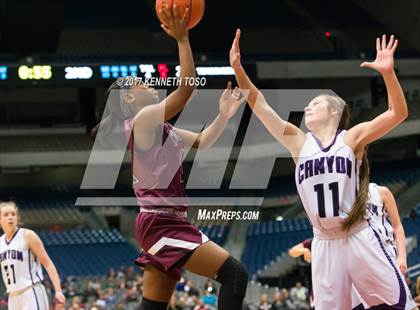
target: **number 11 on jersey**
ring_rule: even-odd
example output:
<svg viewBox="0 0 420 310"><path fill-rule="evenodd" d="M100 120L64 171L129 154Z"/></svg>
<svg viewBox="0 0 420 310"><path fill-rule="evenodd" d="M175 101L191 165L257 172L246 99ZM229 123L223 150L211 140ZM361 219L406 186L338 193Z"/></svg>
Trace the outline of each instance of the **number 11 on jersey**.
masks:
<svg viewBox="0 0 420 310"><path fill-rule="evenodd" d="M320 183L322 184L318 184L314 185L314 191L315 191L317 195L318 211L320 218L326 218L325 199L324 188L324 184ZM335 217L339 216L339 201L338 182L333 182L328 185L329 190L332 192L333 215L333 217Z"/></svg>

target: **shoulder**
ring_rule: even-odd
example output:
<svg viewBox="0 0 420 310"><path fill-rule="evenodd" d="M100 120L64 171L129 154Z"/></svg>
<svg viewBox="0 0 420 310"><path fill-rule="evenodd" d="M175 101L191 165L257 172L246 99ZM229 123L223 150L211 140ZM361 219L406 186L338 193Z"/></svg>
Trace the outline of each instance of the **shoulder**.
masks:
<svg viewBox="0 0 420 310"><path fill-rule="evenodd" d="M385 201L393 197L393 195L391 191L387 187L383 186L377 186L377 190L379 194L383 201Z"/></svg>
<svg viewBox="0 0 420 310"><path fill-rule="evenodd" d="M39 241L39 237L33 230L27 229L23 229L22 227L23 233L23 235L26 241L29 242L33 241L38 239Z"/></svg>

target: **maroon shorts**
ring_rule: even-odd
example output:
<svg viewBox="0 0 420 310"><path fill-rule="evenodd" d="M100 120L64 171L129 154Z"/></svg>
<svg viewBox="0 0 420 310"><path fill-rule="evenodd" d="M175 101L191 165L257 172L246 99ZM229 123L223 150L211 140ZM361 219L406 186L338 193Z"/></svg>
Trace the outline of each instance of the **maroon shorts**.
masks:
<svg viewBox="0 0 420 310"><path fill-rule="evenodd" d="M139 266L143 267L147 264L151 264L168 275L178 280L180 279L182 268L196 248L209 240L200 230L188 222L186 218L165 214L150 213L140 212L137 217L135 225L135 232L137 241L143 250L135 262Z"/></svg>

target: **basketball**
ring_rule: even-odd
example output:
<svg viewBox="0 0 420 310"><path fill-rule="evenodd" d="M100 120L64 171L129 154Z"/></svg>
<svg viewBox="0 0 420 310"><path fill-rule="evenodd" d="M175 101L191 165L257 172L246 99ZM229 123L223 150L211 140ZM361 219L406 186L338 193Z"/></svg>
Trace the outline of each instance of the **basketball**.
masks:
<svg viewBox="0 0 420 310"><path fill-rule="evenodd" d="M159 19L162 24L163 22L159 15L159 10L165 8L168 4L172 10L175 4L180 10L180 16L183 16L187 7L189 7L189 12L187 18L187 28L190 29L194 28L201 20L204 14L205 8L205 0L156 0L156 12Z"/></svg>

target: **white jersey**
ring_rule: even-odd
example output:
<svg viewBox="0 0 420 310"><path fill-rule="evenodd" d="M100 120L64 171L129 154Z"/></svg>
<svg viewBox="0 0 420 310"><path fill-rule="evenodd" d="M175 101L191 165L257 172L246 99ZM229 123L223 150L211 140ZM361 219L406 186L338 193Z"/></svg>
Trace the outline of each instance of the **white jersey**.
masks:
<svg viewBox="0 0 420 310"><path fill-rule="evenodd" d="M304 144L300 152L298 160L296 164L295 177L296 184L299 195L308 216L314 227L320 230L341 229L344 220L350 212L357 195L359 183L359 169L362 162L357 160L353 151L349 146L344 143L345 130L338 131L333 141L329 146L324 148L319 141L312 133L308 133Z"/></svg>
<svg viewBox="0 0 420 310"><path fill-rule="evenodd" d="M374 225L381 234L384 240L391 245L395 245L395 241L393 229L388 213L384 206L382 199L378 191L378 185L374 183L369 183L368 210L370 215L371 223L373 220Z"/></svg>
<svg viewBox="0 0 420 310"><path fill-rule="evenodd" d="M43 280L42 269L41 265L35 256L30 250L28 245L24 238L24 231L26 230L19 227L15 234L10 241L7 241L5 233L0 238L0 264L4 283L7 289L7 293L17 291L28 287Z"/></svg>

